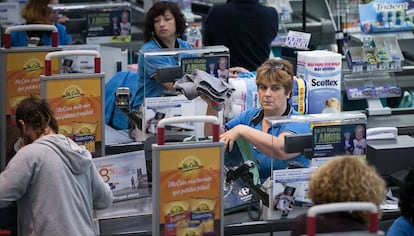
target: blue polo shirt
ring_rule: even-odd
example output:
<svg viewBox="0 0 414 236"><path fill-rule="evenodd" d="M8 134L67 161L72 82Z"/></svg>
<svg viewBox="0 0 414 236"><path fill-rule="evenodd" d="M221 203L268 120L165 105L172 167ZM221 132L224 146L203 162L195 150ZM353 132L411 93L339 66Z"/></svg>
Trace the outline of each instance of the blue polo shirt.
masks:
<svg viewBox="0 0 414 236"><path fill-rule="evenodd" d="M250 145L251 149L256 160L260 179L263 183L271 174L271 165L273 161L273 169L285 169L290 161L296 161L302 164L307 167L309 166L309 160L302 154L287 160L281 160L270 157L265 155L258 149L251 144ZM235 117L224 125L226 129L231 129L237 125L242 124L247 125L258 130L262 130L262 122L264 115L263 109L259 108L255 109L250 109L246 111ZM296 134L307 133L311 132L309 123L295 123L287 123L275 124L267 130L267 133L272 135L277 136L283 132L290 132ZM289 115L299 115L292 107Z"/></svg>
<svg viewBox="0 0 414 236"><path fill-rule="evenodd" d="M412 223L407 217L401 216L400 217L396 219L388 230L386 234L388 236L414 236L414 227Z"/></svg>
<svg viewBox="0 0 414 236"><path fill-rule="evenodd" d="M148 57L144 59L144 55L141 50L154 50L163 48L162 43L153 38L143 45L140 50L138 58L138 88L136 97L132 107L137 110L144 101L144 97L158 97L162 96L163 92L166 88L161 84L156 81L154 77L157 71L157 68L165 66L178 65L179 63L179 58L172 56L154 56ZM176 48L191 48L191 45L187 42L178 38L177 37ZM143 92L145 87L145 93Z"/></svg>

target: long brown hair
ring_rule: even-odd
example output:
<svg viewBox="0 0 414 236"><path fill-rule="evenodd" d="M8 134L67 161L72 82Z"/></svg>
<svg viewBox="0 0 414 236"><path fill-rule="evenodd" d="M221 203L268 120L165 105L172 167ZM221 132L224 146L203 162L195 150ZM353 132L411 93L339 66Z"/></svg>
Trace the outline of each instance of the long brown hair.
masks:
<svg viewBox="0 0 414 236"><path fill-rule="evenodd" d="M54 116L54 114L49 105L44 99L40 99L34 96L35 95L30 95L29 97L22 100L18 105L16 111L16 123L18 128L22 131L22 126L18 120L23 120L26 125L31 127L35 131L36 137L40 137L40 135L44 132L46 127L48 126L56 133L58 133L58 125L57 121Z"/></svg>
<svg viewBox="0 0 414 236"><path fill-rule="evenodd" d="M21 16L25 19L27 23L44 24L51 24L53 23L50 18L52 13L52 9L48 6L50 2L50 0L28 0L21 12Z"/></svg>

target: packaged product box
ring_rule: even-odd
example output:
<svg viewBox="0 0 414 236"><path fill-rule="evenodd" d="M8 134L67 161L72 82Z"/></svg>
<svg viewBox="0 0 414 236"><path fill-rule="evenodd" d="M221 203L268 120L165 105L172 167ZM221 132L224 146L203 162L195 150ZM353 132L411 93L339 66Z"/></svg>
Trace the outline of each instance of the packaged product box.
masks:
<svg viewBox="0 0 414 236"><path fill-rule="evenodd" d="M307 109L306 108L308 114L330 113L337 113L341 111L341 76L342 58L341 54L329 51L316 50L314 51L299 51L297 59L297 77L305 80L308 94L306 103Z"/></svg>

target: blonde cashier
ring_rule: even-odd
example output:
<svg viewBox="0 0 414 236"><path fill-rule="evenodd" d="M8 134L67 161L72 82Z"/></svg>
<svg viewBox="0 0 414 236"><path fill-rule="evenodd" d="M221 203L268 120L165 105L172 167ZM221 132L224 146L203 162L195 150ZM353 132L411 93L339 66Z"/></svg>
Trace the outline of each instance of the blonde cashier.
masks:
<svg viewBox="0 0 414 236"><path fill-rule="evenodd" d="M291 63L282 59L271 58L265 61L256 71L256 78L257 90L261 107L247 110L243 112L225 124L225 132L220 135L220 139L224 142L224 146L228 151L232 151L235 141L240 137L246 139L250 144L251 149L256 160L261 181L265 181L271 174L271 166L273 162L273 169L285 169L290 161L295 161L300 163L307 167L310 161L303 155L299 153L284 153L284 137L288 135L306 133L310 133L310 127L308 123L284 123L272 125L265 117L286 116L297 115L298 113L289 105L288 100L293 88L293 68ZM208 102L207 115L218 115L212 102Z"/></svg>

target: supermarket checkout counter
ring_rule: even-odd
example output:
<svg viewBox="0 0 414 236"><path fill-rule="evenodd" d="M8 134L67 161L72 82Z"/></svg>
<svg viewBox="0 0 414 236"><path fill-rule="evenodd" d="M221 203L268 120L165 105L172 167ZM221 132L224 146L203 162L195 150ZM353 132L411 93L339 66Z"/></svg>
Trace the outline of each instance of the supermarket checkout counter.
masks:
<svg viewBox="0 0 414 236"><path fill-rule="evenodd" d="M115 202L111 208L102 210L95 211L94 219L95 218L98 231L100 236L115 235L152 235L152 197L144 197L146 198L135 199L119 202ZM396 139L384 140L368 140L367 161L376 166L380 175L389 179L393 173L408 166L414 166L414 159L412 159L410 153L414 152L414 138L407 135L399 135ZM241 211L224 215L224 235L238 235L279 232L289 232L294 218L299 215L306 212L308 208L304 207L297 207L293 210L285 217L268 221L252 221L249 217L248 213L245 209ZM384 230L381 225L388 227L393 220L401 215L396 204L390 204L390 206L384 207L379 229ZM394 193L398 189L395 184L389 186ZM390 158L394 159L390 162Z"/></svg>
<svg viewBox="0 0 414 236"><path fill-rule="evenodd" d="M148 236L152 235L152 206L151 197L143 198L114 203L112 207L108 209L96 211L95 217L99 234L100 236L119 235L131 235ZM245 211L229 214L224 216L224 235L239 235L265 233L280 232L289 231L294 218L299 215L306 212L307 208L299 208L291 211L287 217L275 220L267 221L252 221L248 216L247 212ZM394 219L400 216L399 209L383 210L381 222L386 222Z"/></svg>

